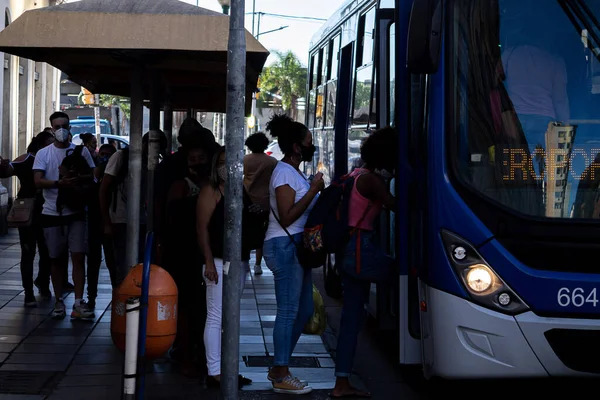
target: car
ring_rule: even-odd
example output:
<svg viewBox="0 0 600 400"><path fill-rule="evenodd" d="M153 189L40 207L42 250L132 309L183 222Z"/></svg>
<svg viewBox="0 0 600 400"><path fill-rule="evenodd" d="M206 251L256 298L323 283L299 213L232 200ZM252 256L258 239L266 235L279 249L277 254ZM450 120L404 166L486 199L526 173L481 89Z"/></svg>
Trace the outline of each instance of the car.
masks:
<svg viewBox="0 0 600 400"><path fill-rule="evenodd" d="M277 159L277 160L281 160L283 158L283 154L281 151L277 141L273 141L267 148L265 151L265 155L266 154Z"/></svg>
<svg viewBox="0 0 600 400"><path fill-rule="evenodd" d="M101 134L101 141L100 145L103 145L107 143L112 144L117 150L121 150L129 147L129 136L121 136L105 134ZM73 136L72 141L73 144L78 145L82 144L82 141L80 137L80 133Z"/></svg>

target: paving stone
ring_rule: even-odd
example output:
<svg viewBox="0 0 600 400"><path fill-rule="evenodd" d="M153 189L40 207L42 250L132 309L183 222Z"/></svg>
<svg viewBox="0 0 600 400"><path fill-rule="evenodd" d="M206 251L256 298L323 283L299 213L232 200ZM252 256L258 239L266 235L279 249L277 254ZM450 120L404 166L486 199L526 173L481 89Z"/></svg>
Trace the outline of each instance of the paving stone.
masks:
<svg viewBox="0 0 600 400"><path fill-rule="evenodd" d="M68 369L66 375L100 375L121 374L123 369L122 363L120 364L98 364L72 367Z"/></svg>
<svg viewBox="0 0 600 400"><path fill-rule="evenodd" d="M26 371L30 372L35 371L63 371L66 369L66 365L56 364L12 364L6 363L0 366L0 371Z"/></svg>
<svg viewBox="0 0 600 400"><path fill-rule="evenodd" d="M110 385L100 386L96 385L94 386L70 387L60 387L56 389L52 395L47 398L47 400L97 400L120 399L121 385Z"/></svg>
<svg viewBox="0 0 600 400"><path fill-rule="evenodd" d="M25 344L25 343L18 346L14 351L14 353L46 354L71 354L74 356L76 352L80 345L68 345L46 344Z"/></svg>
<svg viewBox="0 0 600 400"><path fill-rule="evenodd" d="M31 336L24 340L24 343L39 344L45 344L72 345L81 344L85 340L85 336Z"/></svg>
<svg viewBox="0 0 600 400"><path fill-rule="evenodd" d="M19 353L14 352L6 361L6 363L11 364L55 364L62 365L66 368L73 358L73 354L48 354L40 353L42 354Z"/></svg>
<svg viewBox="0 0 600 400"><path fill-rule="evenodd" d="M120 386L123 378L121 374L110 374L106 375L72 375L66 376L60 381L59 387L77 387L81 386L85 387L96 386Z"/></svg>
<svg viewBox="0 0 600 400"><path fill-rule="evenodd" d="M110 353L81 354L79 354L74 358L73 363L75 365L85 365L108 364L117 363L122 361L123 357L122 355L117 353L112 352Z"/></svg>

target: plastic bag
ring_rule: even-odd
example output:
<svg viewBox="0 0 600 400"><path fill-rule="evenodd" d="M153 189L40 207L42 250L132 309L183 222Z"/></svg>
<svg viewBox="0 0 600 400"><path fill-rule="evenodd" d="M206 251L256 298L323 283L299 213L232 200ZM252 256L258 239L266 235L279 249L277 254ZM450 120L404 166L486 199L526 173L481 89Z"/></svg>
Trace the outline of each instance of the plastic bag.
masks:
<svg viewBox="0 0 600 400"><path fill-rule="evenodd" d="M317 288L313 283L313 297L314 309L313 314L311 318L304 328L304 333L312 335L321 335L325 330L327 326L327 319L324 302L322 296Z"/></svg>

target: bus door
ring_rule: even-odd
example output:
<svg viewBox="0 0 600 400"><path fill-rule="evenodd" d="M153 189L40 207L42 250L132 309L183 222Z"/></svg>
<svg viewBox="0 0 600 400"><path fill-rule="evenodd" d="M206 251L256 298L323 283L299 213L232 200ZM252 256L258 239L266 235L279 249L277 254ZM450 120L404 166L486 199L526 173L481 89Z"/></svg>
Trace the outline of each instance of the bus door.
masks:
<svg viewBox="0 0 600 400"><path fill-rule="evenodd" d="M397 306L399 334L399 359L401 364L422 364L422 351L418 286L418 273L421 262L421 223L419 210L422 199L419 188L419 181L415 176L415 138L413 126L414 110L411 79L406 68L406 47L408 26L412 2L408 1L403 2L386 0L381 0L380 7L390 4L389 8L380 8L378 24L379 40L379 55L378 69L383 75L378 80L380 89L378 99L380 124L396 126L399 137L399 163L396 173L396 178L391 181L390 189L397 199L397 213L390 213L389 238L389 245L399 267L399 288L397 300ZM393 8L395 2L397 9Z"/></svg>

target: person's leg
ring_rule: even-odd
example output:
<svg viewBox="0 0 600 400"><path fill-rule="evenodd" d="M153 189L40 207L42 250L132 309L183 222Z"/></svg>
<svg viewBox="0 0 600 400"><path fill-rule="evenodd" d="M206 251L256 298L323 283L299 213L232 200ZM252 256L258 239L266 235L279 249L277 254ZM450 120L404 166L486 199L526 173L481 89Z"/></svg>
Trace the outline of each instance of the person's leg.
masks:
<svg viewBox="0 0 600 400"><path fill-rule="evenodd" d="M111 283L113 289L117 287L117 268L116 263L115 250L113 240L111 237L105 236L103 234L102 241L102 246L104 254L105 260L105 264L109 272Z"/></svg>
<svg viewBox="0 0 600 400"><path fill-rule="evenodd" d="M99 276L102 259L102 224L98 221L98 217L94 216L88 216L88 223L87 227L88 241L87 274L86 272L87 282L88 305L90 309L95 309L95 301L97 296Z"/></svg>
<svg viewBox="0 0 600 400"><path fill-rule="evenodd" d="M240 300L244 291L250 269L249 261L242 261L242 272L240 278L241 282L240 289Z"/></svg>
<svg viewBox="0 0 600 400"><path fill-rule="evenodd" d="M274 363L268 374L268 378L273 384L274 391L280 393L306 394L313 390L309 387L290 375L289 364L292 348L292 343L294 332L294 328L299 308L304 276L302 267L296 268L295 246L288 237L273 238L264 244L264 256L267 267L273 272L275 283L275 289L277 305L277 312L273 334L274 346Z"/></svg>
<svg viewBox="0 0 600 400"><path fill-rule="evenodd" d="M25 292L25 299L24 303L25 307L36 307L36 301L33 289L33 267L35 255L36 243L35 227L30 227L18 228L21 251L21 256L20 269L22 281L22 285Z"/></svg>
<svg viewBox="0 0 600 400"><path fill-rule="evenodd" d="M262 270L261 261L262 263L263 254L262 247L260 247L254 251L256 251L256 262L254 268L254 274L257 275L262 275L263 271Z"/></svg>
<svg viewBox="0 0 600 400"><path fill-rule="evenodd" d="M349 378L352 372L358 338L359 333L364 323L366 315L364 306L367 301L370 284L367 282L357 280L345 274L342 275L344 295L341 319L336 352L336 385L331 395L335 397L354 394L360 397L370 396L368 393L357 392L350 384Z"/></svg>
<svg viewBox="0 0 600 400"><path fill-rule="evenodd" d="M112 239L114 248L115 260L116 272L115 270L116 282L116 286L120 285L127 275L128 271L128 267L126 265L126 224L122 224L113 224L113 237Z"/></svg>
<svg viewBox="0 0 600 400"><path fill-rule="evenodd" d="M39 268L37 277L34 282L40 291L41 296L45 298L51 298L51 293L49 287L50 283L51 267L51 260L48 251L43 229L40 225L35 225L35 232L39 257Z"/></svg>
<svg viewBox="0 0 600 400"><path fill-rule="evenodd" d="M299 267L302 271L303 275L301 282L301 289L298 312L295 322L291 340L291 346L290 357L294 350L296 345L302 334L304 328L311 318L314 312L313 292L312 269L305 269L298 263L295 268Z"/></svg>
<svg viewBox="0 0 600 400"><path fill-rule="evenodd" d="M205 278L206 288L207 316L204 334L204 340L207 362L208 376L219 378L221 371L220 365L221 361L222 305L223 275L223 261L220 259L215 259L215 265L218 275L218 282L213 282ZM203 271L206 269L204 265Z"/></svg>
<svg viewBox="0 0 600 400"><path fill-rule="evenodd" d="M89 310L87 304L83 301L83 297L85 285L85 255L87 251L87 230L85 221L73 221L69 224L68 235L68 244L71 254L73 269L73 277L75 288L75 301L71 315L71 318L80 319L93 319L95 316L93 311Z"/></svg>
<svg viewBox="0 0 600 400"><path fill-rule="evenodd" d="M53 318L64 318L66 314L63 299L63 288L65 272L65 267L64 258L67 253L67 236L66 227L62 226L55 227L44 228L44 233L51 263L51 278L54 290L56 302L52 315Z"/></svg>

